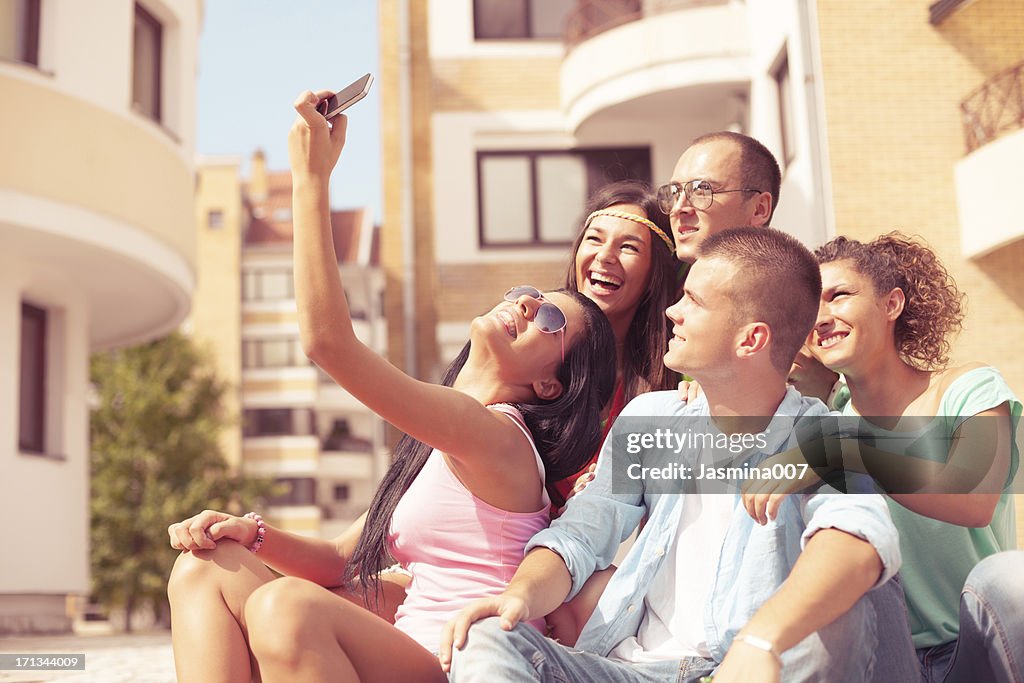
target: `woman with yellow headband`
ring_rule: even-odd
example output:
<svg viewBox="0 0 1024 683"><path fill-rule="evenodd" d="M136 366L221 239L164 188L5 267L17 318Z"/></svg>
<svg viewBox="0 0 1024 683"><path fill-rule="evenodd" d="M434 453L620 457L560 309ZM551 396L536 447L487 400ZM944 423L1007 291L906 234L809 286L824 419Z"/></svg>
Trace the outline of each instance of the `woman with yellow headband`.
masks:
<svg viewBox="0 0 1024 683"><path fill-rule="evenodd" d="M656 197L646 184L635 181L619 181L601 187L588 202L585 219L573 247L565 284L567 290L580 292L597 303L611 323L616 342L616 390L612 401L603 412L605 436L624 405L641 393L676 388L676 377L662 363L670 330L665 310L673 302L678 270L667 216L659 209ZM556 510L564 505L580 475L596 462L596 452L581 472L548 486L549 493Z"/></svg>

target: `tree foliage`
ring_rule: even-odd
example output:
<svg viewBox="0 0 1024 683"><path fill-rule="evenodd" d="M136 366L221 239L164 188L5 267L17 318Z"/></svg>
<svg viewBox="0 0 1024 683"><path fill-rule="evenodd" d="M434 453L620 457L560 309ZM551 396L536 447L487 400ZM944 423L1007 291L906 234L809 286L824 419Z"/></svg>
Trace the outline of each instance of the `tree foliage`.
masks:
<svg viewBox="0 0 1024 683"><path fill-rule="evenodd" d="M222 401L227 386L216 376L212 361L187 337L175 332L163 339L133 347L94 355L91 361L91 379L98 393L98 405L91 415L91 565L93 597L109 608L123 608L126 613L126 629L131 631L131 614L135 609L150 606L157 615L163 613L168 573L178 552L169 547L167 526L208 508L236 512L243 506L258 507L258 499L270 492L270 483L231 475L221 452L218 437L228 420Z"/></svg>

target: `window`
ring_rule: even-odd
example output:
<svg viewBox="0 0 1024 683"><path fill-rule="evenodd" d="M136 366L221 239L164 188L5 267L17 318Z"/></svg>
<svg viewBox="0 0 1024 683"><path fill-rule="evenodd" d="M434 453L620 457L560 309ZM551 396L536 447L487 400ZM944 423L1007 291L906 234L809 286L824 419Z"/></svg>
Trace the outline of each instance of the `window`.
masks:
<svg viewBox="0 0 1024 683"><path fill-rule="evenodd" d="M575 4L574 0L474 0L474 33L476 39L560 39L564 32L567 16Z"/></svg>
<svg viewBox="0 0 1024 683"><path fill-rule="evenodd" d="M581 212L589 195L604 184L615 180L632 179L650 182L650 153L648 148L609 149L560 151L478 152L478 189L480 245L486 247L541 245L569 245L575 237Z"/></svg>
<svg viewBox="0 0 1024 683"><path fill-rule="evenodd" d="M343 484L334 486L334 498L335 502L343 502L348 501L350 494L350 489L348 485Z"/></svg>
<svg viewBox="0 0 1024 683"><path fill-rule="evenodd" d="M309 367L310 362L302 350L300 340L296 338L286 337L279 338L247 339L242 341L243 368Z"/></svg>
<svg viewBox="0 0 1024 683"><path fill-rule="evenodd" d="M224 213L222 210L216 209L208 210L207 218L208 228L212 230L223 228Z"/></svg>
<svg viewBox="0 0 1024 683"><path fill-rule="evenodd" d="M19 449L24 452L37 453L44 453L46 424L46 413L47 397L46 393L47 325L47 311L23 302L21 316L19 403Z"/></svg>
<svg viewBox="0 0 1024 683"><path fill-rule="evenodd" d="M38 53L40 18L40 0L0 0L0 58L38 66Z"/></svg>
<svg viewBox="0 0 1024 683"><path fill-rule="evenodd" d="M305 436L313 434L313 421L311 411L307 409L275 408L247 409L243 411L243 436L248 437L298 435Z"/></svg>
<svg viewBox="0 0 1024 683"><path fill-rule="evenodd" d="M783 170L790 165L795 156L796 132L794 119L793 94L788 61L788 53L784 47L780 60L774 70L773 75L776 85L779 108L780 136L782 146L783 164Z"/></svg>
<svg viewBox="0 0 1024 683"><path fill-rule="evenodd" d="M276 480L277 488L283 491L278 495L270 497L269 505L287 506L316 505L316 481L311 478L281 478Z"/></svg>
<svg viewBox="0 0 1024 683"><path fill-rule="evenodd" d="M162 120L161 88L163 28L160 22L140 5L136 3L135 10L133 41L133 80L132 103L137 110L158 122Z"/></svg>
<svg viewBox="0 0 1024 683"><path fill-rule="evenodd" d="M242 287L243 301L260 301L289 300L294 299L293 271L291 267L244 270Z"/></svg>

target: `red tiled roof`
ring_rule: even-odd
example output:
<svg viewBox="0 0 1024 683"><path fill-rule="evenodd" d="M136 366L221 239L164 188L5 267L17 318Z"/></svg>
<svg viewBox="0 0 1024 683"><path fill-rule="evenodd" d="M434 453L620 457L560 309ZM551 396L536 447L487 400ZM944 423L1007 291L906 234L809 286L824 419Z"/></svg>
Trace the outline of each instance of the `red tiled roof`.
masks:
<svg viewBox="0 0 1024 683"><path fill-rule="evenodd" d="M267 196L255 199L249 197L247 204L251 219L244 241L246 246L277 244L291 244L293 237L293 226L291 212L291 179L289 171L267 173L268 189ZM366 208L331 211L331 219L335 249L339 263L352 263L358 260L359 234L365 221ZM371 264L378 264L380 259L374 257L379 250L371 246ZM373 234L374 244L378 241Z"/></svg>

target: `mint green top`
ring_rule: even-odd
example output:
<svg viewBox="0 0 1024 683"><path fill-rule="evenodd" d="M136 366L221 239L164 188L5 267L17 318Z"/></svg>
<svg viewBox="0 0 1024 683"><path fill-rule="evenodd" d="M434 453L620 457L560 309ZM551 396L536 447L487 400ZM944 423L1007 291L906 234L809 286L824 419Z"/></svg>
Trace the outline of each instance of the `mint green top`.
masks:
<svg viewBox="0 0 1024 683"><path fill-rule="evenodd" d="M900 535L900 545L903 561L901 571L914 645L919 649L953 641L958 637L960 595L968 574L983 558L1001 551L1015 548L1015 521L1013 497L1008 488L1002 495L989 525L981 528L969 528L938 521L918 514L887 498L891 515ZM1013 480L1019 460L1018 446L1014 437L1023 406L994 367L982 367L966 372L951 384L941 399L938 416L953 418L941 421L945 438L950 436L968 418L1008 402L1011 416L1011 461L1008 482ZM856 415L851 402L843 406L843 415Z"/></svg>

